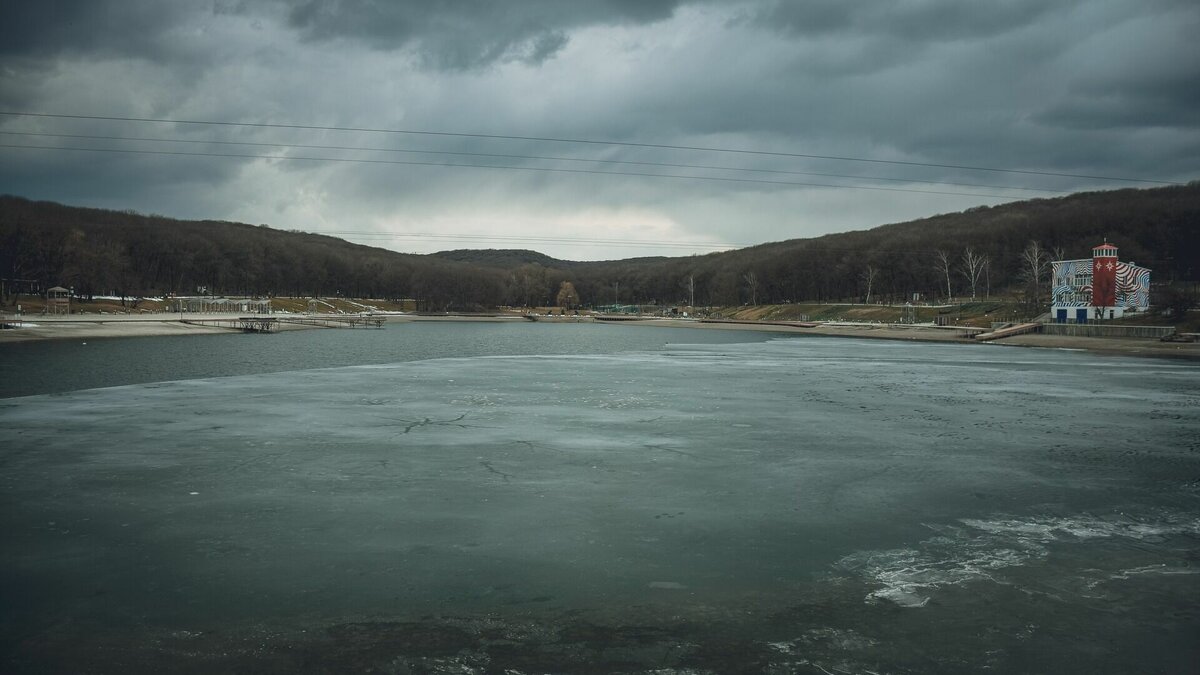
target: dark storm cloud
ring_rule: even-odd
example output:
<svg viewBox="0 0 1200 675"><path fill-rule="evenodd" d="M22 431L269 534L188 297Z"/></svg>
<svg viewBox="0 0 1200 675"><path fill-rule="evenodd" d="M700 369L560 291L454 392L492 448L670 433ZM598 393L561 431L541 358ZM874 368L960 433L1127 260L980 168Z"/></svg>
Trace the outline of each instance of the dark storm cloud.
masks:
<svg viewBox="0 0 1200 675"><path fill-rule="evenodd" d="M1176 180L1196 179L1200 154L1200 6L1193 0L1110 0L1094 2L903 0L892 1L536 0L429 2L349 0L53 0L6 4L0 19L0 110L93 115L421 130L730 148ZM447 230L498 232L507 227L558 233L565 219L584 233L637 238L645 222L658 223L661 238L777 239L871 225L981 204L973 198L564 173L258 159L10 150L0 154L0 191L190 217L232 218L316 230L347 220L428 232L432 220ZM0 142L67 146L102 145L98 139L20 137L23 132L169 137L173 139L338 145L713 165L1064 189L1114 187L1085 181L924 167L465 137L394 136L313 130L174 125L0 116ZM104 141L106 148L310 156L315 150ZM552 165L523 159L338 152L339 156L476 164ZM654 172L650 166L555 162L559 168ZM821 177L738 173L736 177L838 183Z"/></svg>
<svg viewBox="0 0 1200 675"><path fill-rule="evenodd" d="M202 32L206 22L217 16L236 16L259 25L282 24L310 42L344 40L384 50L412 49L426 65L438 68L470 68L506 60L537 64L551 57L567 44L571 30L590 25L644 24L669 18L684 0L526 0L510 2L474 0L452 3L395 2L379 0L309 0L283 3L278 0L212 0L208 2L166 2L159 0L46 0L42 2L8 3L0 27L0 57L40 57L66 55L128 56L161 59L181 58L172 39L173 31ZM187 58L204 61L202 54L189 54Z"/></svg>
<svg viewBox="0 0 1200 675"><path fill-rule="evenodd" d="M552 56L567 43L569 30L593 24L649 23L669 18L681 0L523 0L519 2L496 2L492 0L466 0L454 3L416 3L375 0L308 0L295 6L288 14L288 23L310 40L348 39L361 40L378 49L415 48L429 65L448 68L469 68L488 64L498 60L514 60L536 64Z"/></svg>
<svg viewBox="0 0 1200 675"><path fill-rule="evenodd" d="M1065 5L1037 0L994 0L987 2L963 2L959 0L902 0L895 2L847 2L840 0L807 0L803 2L777 2L756 13L756 18L762 25L810 36L827 34L876 36L883 35L914 41L942 41L987 37L1035 22L1039 17Z"/></svg>
<svg viewBox="0 0 1200 675"><path fill-rule="evenodd" d="M214 217L212 195L226 187L236 178L238 166L217 158L134 157L99 153L69 152L65 153L32 153L24 155L20 163L0 161L0 192L38 199L45 199L119 210L135 207L144 212L199 219ZM130 195L130 186L137 186L137 196Z"/></svg>
<svg viewBox="0 0 1200 675"><path fill-rule="evenodd" d="M52 56L63 53L108 56L155 56L166 47L163 39L167 31L195 13L188 6L153 0L41 0L6 2L0 27L0 55L7 57L21 56L30 57Z"/></svg>
<svg viewBox="0 0 1200 675"><path fill-rule="evenodd" d="M1076 95L1065 102L1046 109L1032 118L1037 123L1048 127L1099 130L1133 129L1143 127L1200 128L1200 90L1192 86L1200 82L1197 76L1188 86L1164 88L1152 87L1131 87L1100 93Z"/></svg>
<svg viewBox="0 0 1200 675"><path fill-rule="evenodd" d="M1200 31L1200 17L1193 11L1170 17L1170 25L1147 35L1155 44L1138 44L1133 49L1129 39L1111 41L1094 40L1089 49L1082 49L1071 64L1092 63L1092 68L1081 68L1063 83L1064 99L1040 111L1034 119L1039 123L1058 128L1119 129L1162 127L1198 129L1200 124L1200 43L1194 38Z"/></svg>
<svg viewBox="0 0 1200 675"><path fill-rule="evenodd" d="M1171 156L1141 162L1154 152L1129 146L1129 131L1196 129L1200 119L1195 112L1200 90L1200 48L1193 36L1200 30L1196 4L1171 0L1137 3L951 2L944 0L906 0L892 3L780 2L748 11L749 25L767 28L797 45L779 72L767 74L768 85L751 89L742 100L759 101L743 119L761 130L788 133L806 127L821 129L824 135L873 140L876 147L895 148L912 157L942 162L1048 168L1105 173L1090 162L1103 156L1106 169L1127 161L1126 176L1172 164ZM1105 129L1116 133L1102 141L1094 133ZM1096 145L1110 149L1106 155L1096 153ZM1182 136L1180 148L1195 145ZM723 119L710 110L710 122ZM1180 149L1161 148L1174 156Z"/></svg>

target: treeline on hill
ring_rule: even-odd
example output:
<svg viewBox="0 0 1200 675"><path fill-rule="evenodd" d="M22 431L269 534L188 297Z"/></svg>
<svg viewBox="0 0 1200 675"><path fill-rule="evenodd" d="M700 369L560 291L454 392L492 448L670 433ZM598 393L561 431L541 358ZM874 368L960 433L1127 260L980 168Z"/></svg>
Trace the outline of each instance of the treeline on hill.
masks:
<svg viewBox="0 0 1200 675"><path fill-rule="evenodd" d="M418 256L358 245L331 237L228 222L190 221L0 197L0 268L5 279L73 287L77 295L137 296L207 292L220 295L416 298L432 310L468 310L507 305L553 305L562 282L571 281L584 305L693 303L704 306L794 302L903 301L918 293L925 299L979 296L1006 291L1022 292L1037 301L1048 292L1047 263L1056 257L1081 258L1105 238L1120 247L1120 258L1151 268L1154 281L1196 281L1200 259L1200 182L1182 186L1086 193L986 207L859 231L767 244L729 252L674 258L646 258L599 262L560 261L531 251L467 250Z"/></svg>
<svg viewBox="0 0 1200 675"><path fill-rule="evenodd" d="M495 306L504 303L507 274L501 270L358 245L329 236L275 230L268 227L218 221L181 221L159 216L76 207L6 196L0 198L0 269L9 289L21 286L12 280L33 280L43 289L55 285L71 288L83 299L96 295L145 296L209 294L247 296L331 296L383 298L421 297L440 307Z"/></svg>

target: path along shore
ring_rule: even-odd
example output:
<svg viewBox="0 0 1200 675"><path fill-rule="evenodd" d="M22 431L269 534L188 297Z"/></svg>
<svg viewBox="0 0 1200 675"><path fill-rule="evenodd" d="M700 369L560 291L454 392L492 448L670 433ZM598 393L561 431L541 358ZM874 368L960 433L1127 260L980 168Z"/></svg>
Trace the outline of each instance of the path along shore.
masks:
<svg viewBox="0 0 1200 675"><path fill-rule="evenodd" d="M890 324L861 324L843 323L795 324L784 322L711 322L688 319L654 318L613 321L617 325L657 326L721 330L747 330L791 334L917 341L949 342L994 347L1014 346L1085 350L1098 353L1177 358L1200 359L1200 343L1175 343L1146 338L1081 337L1037 334L1019 335L987 343L976 343L957 329L928 326L905 326ZM45 340L212 334L239 332L236 328L185 323L176 312L171 314L88 315L3 317L3 321L11 325L19 322L20 327L0 331L0 343ZM380 316L390 322L455 321L465 322L482 321L504 322L525 320L517 315L436 315L392 314ZM593 317L540 317L538 322L553 323L594 322ZM183 317L188 321L228 320L235 317L229 314L188 314ZM319 327L284 323L278 324L278 330L294 330ZM306 315L277 315L273 318L311 318Z"/></svg>

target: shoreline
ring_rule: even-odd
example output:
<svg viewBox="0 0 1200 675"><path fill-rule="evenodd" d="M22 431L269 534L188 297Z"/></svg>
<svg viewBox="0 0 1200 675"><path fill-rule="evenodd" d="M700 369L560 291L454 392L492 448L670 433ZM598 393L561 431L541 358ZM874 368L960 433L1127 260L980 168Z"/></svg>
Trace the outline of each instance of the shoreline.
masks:
<svg viewBox="0 0 1200 675"><path fill-rule="evenodd" d="M215 321L237 319L240 315L222 314L188 314L186 319L181 319L179 313L159 314L38 316L2 317L5 323L24 323L26 327L0 329L0 343L37 342L50 340L97 339L161 336L231 334L242 333L241 329L233 327L193 324L185 321ZM324 326L279 323L276 330L281 331L318 329Z"/></svg>
<svg viewBox="0 0 1200 675"><path fill-rule="evenodd" d="M657 318L610 321L599 320L594 323L704 329L709 330L738 330L827 337L873 339L915 342L931 342L998 347L1042 348L1086 351L1099 354L1200 360L1200 343L1172 343L1150 338L1088 337L1038 334L1025 334L983 342L976 341L965 335L966 331L983 333L983 329L967 329L959 327L940 327L923 325L903 326L892 324L821 323L791 322L711 321L691 319ZM571 317L547 319L543 317L538 320L550 323L570 323L578 320Z"/></svg>
<svg viewBox="0 0 1200 675"><path fill-rule="evenodd" d="M813 327L800 327L775 324L756 325L745 323L706 323L698 321L673 319L651 319L633 324L737 330L748 330L828 337L876 339L917 342L935 342L983 346L1079 350L1099 354L1184 359L1200 359L1200 343L1171 343L1149 338L1088 337L1036 334L1030 333L984 342L979 342L961 335L960 329L925 326L900 327L890 324L823 324Z"/></svg>
<svg viewBox="0 0 1200 675"><path fill-rule="evenodd" d="M1039 334L1018 335L985 343L976 342L965 336L963 329L928 326L899 326L891 324L809 323L729 321L707 321L672 318L632 318L619 321L602 321L589 316L538 317L540 323L607 323L625 325L767 332L784 334L966 344L988 346L1080 350L1103 354L1168 358L1200 359L1200 343L1171 343L1149 338L1083 337ZM52 340L121 338L155 336L228 334L241 332L239 328L185 324L178 313L167 314L38 316L19 318L29 327L0 330L0 344ZM385 314L378 317L390 322L524 322L525 318L519 315L447 315ZM227 320L235 317L228 314L188 314L186 320ZM277 331L326 328L321 326L279 323ZM276 318L313 318L313 315L267 315ZM6 322L18 321L17 317L7 317Z"/></svg>

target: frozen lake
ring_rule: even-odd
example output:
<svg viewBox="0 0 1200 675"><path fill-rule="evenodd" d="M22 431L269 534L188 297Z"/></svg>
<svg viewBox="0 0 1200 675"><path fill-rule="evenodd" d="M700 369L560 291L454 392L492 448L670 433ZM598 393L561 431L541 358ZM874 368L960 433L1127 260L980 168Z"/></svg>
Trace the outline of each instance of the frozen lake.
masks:
<svg viewBox="0 0 1200 675"><path fill-rule="evenodd" d="M394 672L1186 672L1200 668L1200 369L1191 363L1012 348L622 327L520 325L291 333L227 341L224 363L252 362L254 375L230 376L225 366L124 379L162 381L74 391L30 384L55 393L0 399L3 635L7 671L211 671L378 670ZM100 347L154 370L173 349L211 349L222 337L106 341ZM36 370L58 349L68 363L86 348L63 345L3 362L6 378ZM309 342L347 346L322 363ZM286 352L270 358L237 349Z"/></svg>

